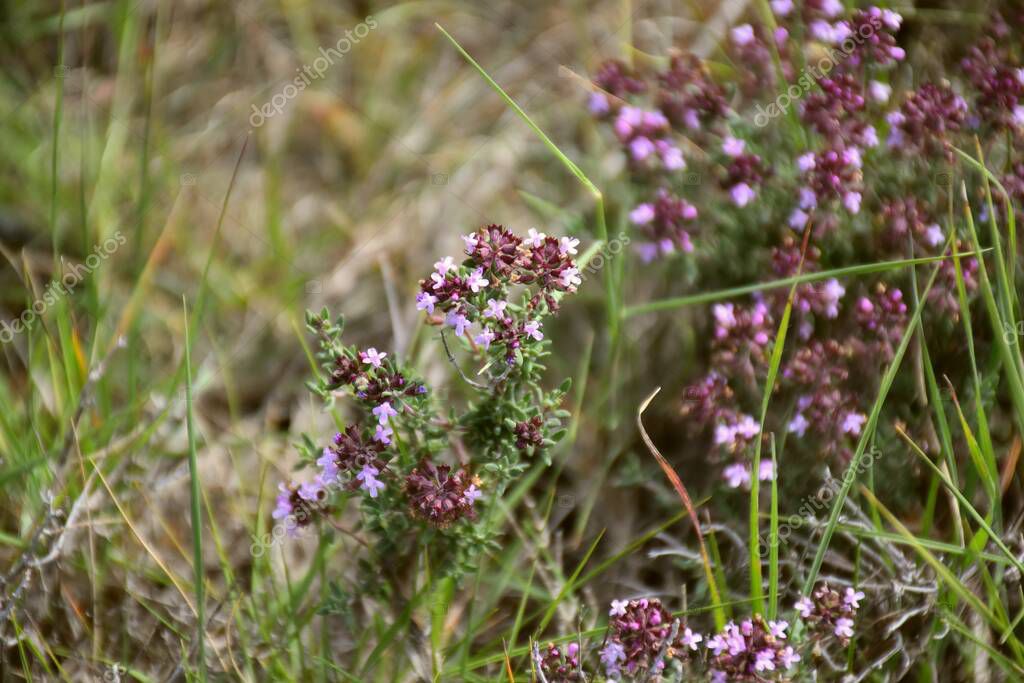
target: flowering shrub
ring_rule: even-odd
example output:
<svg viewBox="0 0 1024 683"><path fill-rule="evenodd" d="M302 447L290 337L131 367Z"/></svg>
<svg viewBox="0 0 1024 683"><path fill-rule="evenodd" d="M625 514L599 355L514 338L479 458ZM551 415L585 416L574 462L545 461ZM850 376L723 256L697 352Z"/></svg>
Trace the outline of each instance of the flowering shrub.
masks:
<svg viewBox="0 0 1024 683"><path fill-rule="evenodd" d="M413 371L388 353L372 347L360 350L341 341L345 321L332 322L327 311L307 316L308 327L319 339L323 376L311 389L331 407L341 396L352 400L355 418L318 451L311 440L302 447L308 463L315 460L317 475L302 484L282 483L273 516L292 534L326 518L352 495L360 501L364 528L376 537L372 551L390 562L428 541L435 566L447 566L456 574L470 568L479 552L493 546L493 531L484 523L482 510L527 466L531 457L547 458L547 449L562 436L561 420L568 414L559 408L569 382L554 390L542 391L540 359L547 353L542 321L558 310L560 297L573 292L581 281L572 257L577 251L578 239L548 237L532 229L525 239L500 226L491 225L465 236L465 259L457 264L450 255L437 262L430 278L423 280L415 304L441 332L446 354L457 364L444 336L450 333L466 353L483 367L479 374L487 383L466 379L478 398L465 406L440 406L432 391Z"/></svg>
<svg viewBox="0 0 1024 683"><path fill-rule="evenodd" d="M984 39L964 60L965 81L975 87L979 116L968 120L968 96L946 82L925 82L911 91L894 90L892 69L907 58L898 41L903 18L892 10L873 7L849 11L839 2L801 2L772 2L777 29L751 22L732 28L726 52L741 67L735 80L715 78L696 55L672 52L663 71L634 70L614 60L598 68L587 106L598 120L610 126L627 159L631 195L642 198L627 214L640 236L635 248L643 261L684 259L702 284L751 281L767 270L780 279L861 263L948 254L950 239L960 239L943 228L947 188L930 181L935 172L920 174L921 164L944 168L953 161L952 144L964 147L981 127L1020 129L1018 97L1024 76L1010 51ZM831 277L794 288L792 326L799 344L785 353L768 426L779 426L809 454L826 454L845 464L867 420L868 387L878 382L907 328L910 294L905 277L897 273L872 283L842 282ZM773 340L787 303L788 287L754 294L750 300L710 304L709 370L684 390L682 412L693 432L709 434L713 454L729 487L738 488L751 483L750 452L761 435L756 410L767 375ZM955 263L944 260L928 295L924 321L929 328L946 329L961 317ZM968 302L977 291L977 260L967 255L960 264ZM739 268L735 250L724 248L723 226L736 226L745 241ZM687 173L718 180L715 186L689 183ZM769 461L757 475L766 480L775 476ZM707 153L679 156L676 151L696 149Z"/></svg>
<svg viewBox="0 0 1024 683"><path fill-rule="evenodd" d="M696 632L675 617L656 599L612 600L604 644L599 652L600 669L608 679L644 680L650 675L669 675L669 667L675 667L677 677L683 668L684 680L742 681L793 680L806 657L816 655L833 642L845 647L854 635L854 621L859 603L866 595L849 586L842 595L823 583L810 598L802 598L794 605L799 617L808 627L798 639L792 639L788 621L768 620L757 614L737 624L730 620L719 633L706 635ZM550 681L579 680L580 671L586 671L586 662L581 662L578 645L574 643L562 650L551 644L537 665Z"/></svg>

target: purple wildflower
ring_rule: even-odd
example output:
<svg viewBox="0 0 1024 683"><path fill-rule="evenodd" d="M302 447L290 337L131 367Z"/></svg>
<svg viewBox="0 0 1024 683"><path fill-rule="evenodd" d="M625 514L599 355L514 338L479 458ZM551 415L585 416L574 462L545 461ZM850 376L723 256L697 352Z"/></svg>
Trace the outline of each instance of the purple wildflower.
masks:
<svg viewBox="0 0 1024 683"><path fill-rule="evenodd" d="M496 335L491 330L485 329L474 338L474 342L485 349L489 349L491 343L495 338Z"/></svg>
<svg viewBox="0 0 1024 683"><path fill-rule="evenodd" d="M391 417L397 416L397 413L391 405L390 401L386 401L372 409L371 413L378 418L380 425L386 425Z"/></svg>
<svg viewBox="0 0 1024 683"><path fill-rule="evenodd" d="M859 608L859 601L865 598L864 592L858 591L851 587L847 587L844 594L843 601L845 605L854 609Z"/></svg>
<svg viewBox="0 0 1024 683"><path fill-rule="evenodd" d="M864 594L851 588L847 589L845 597L829 587L827 583L822 583L810 597L801 597L796 606L802 620L808 625L813 636L820 639L834 637L839 639L844 646L854 634L854 620L860 599L864 599Z"/></svg>
<svg viewBox="0 0 1024 683"><path fill-rule="evenodd" d="M384 483L375 478L380 474L379 470L371 465L367 465L356 475L356 479L361 482L360 487L369 492L371 498L376 498L379 492L385 488Z"/></svg>
<svg viewBox="0 0 1024 683"><path fill-rule="evenodd" d="M744 465L739 463L735 463L723 469L723 475L731 488L736 488L749 486L751 479L750 470Z"/></svg>
<svg viewBox="0 0 1024 683"><path fill-rule="evenodd" d="M546 649L542 651L540 662L540 669L549 683L572 683L586 680L580 669L579 648L578 643L570 643L563 647L557 647L553 643L549 643Z"/></svg>
<svg viewBox="0 0 1024 683"><path fill-rule="evenodd" d="M714 635L708 642L711 657L709 663L713 671L719 673L719 680L765 680L764 672L774 671L780 666L787 668L793 664L792 648L785 644L787 623L783 622L766 622L759 614L750 619L744 620L739 627L730 621L721 632Z"/></svg>
<svg viewBox="0 0 1024 683"><path fill-rule="evenodd" d="M466 490L464 494L464 498L471 506L483 495L479 488L475 484L471 484Z"/></svg>
<svg viewBox="0 0 1024 683"><path fill-rule="evenodd" d="M483 277L483 268L476 268L466 280L466 284L474 294L478 292L489 284L489 281Z"/></svg>
<svg viewBox="0 0 1024 683"><path fill-rule="evenodd" d="M488 299L487 307L483 314L484 317L492 317L499 321L504 319L507 306L507 302L503 300Z"/></svg>
<svg viewBox="0 0 1024 683"><path fill-rule="evenodd" d="M386 425L378 424L375 429L375 433L373 439L385 445L391 445L391 437L393 434L393 430Z"/></svg>
<svg viewBox="0 0 1024 683"><path fill-rule="evenodd" d="M427 292L422 292L422 291L417 294L416 299L417 304L416 307L417 310L425 310L431 314L434 312L435 305L438 301L437 297Z"/></svg>
<svg viewBox="0 0 1024 683"><path fill-rule="evenodd" d="M467 327L469 327L471 323L467 317L464 314L453 311L446 316L445 323L455 329L456 336L463 336Z"/></svg>

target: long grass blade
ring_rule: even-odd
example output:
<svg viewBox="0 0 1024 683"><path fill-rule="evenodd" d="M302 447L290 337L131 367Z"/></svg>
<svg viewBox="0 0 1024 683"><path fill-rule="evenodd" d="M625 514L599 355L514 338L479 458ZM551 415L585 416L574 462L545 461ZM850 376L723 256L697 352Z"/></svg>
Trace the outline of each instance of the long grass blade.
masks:
<svg viewBox="0 0 1024 683"><path fill-rule="evenodd" d="M800 274L776 280L680 297L669 298L623 308L623 317L627 318L648 313L657 312L728 299L779 288L837 278L878 273L946 260L953 258L946 255L884 261ZM986 251L981 249L960 256L977 255Z"/></svg>
<svg viewBox="0 0 1024 683"><path fill-rule="evenodd" d="M938 275L940 266L935 266L926 287L899 344L881 382L879 393L874 402L866 424L864 426L853 457L843 477L841 486L834 499L828 520L803 586L802 594L809 595L813 589L847 497L859 472L868 443L873 437L883 404L894 381L912 337L919 323L925 301Z"/></svg>
<svg viewBox="0 0 1024 683"><path fill-rule="evenodd" d="M185 369L186 417L189 457L190 491L194 585L197 625L195 636L197 644L197 656L200 681L206 681L207 675L205 656L205 595L202 541L202 521L200 480L199 476L192 390L191 359L191 339L189 333L189 318L187 304L183 296L183 312L185 335L184 351L185 355Z"/></svg>

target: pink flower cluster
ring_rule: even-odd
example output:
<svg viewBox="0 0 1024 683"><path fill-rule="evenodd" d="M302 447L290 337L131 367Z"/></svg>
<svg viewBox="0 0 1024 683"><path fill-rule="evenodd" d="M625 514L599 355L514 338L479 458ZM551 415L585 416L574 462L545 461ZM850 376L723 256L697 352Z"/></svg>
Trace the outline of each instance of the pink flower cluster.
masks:
<svg viewBox="0 0 1024 683"><path fill-rule="evenodd" d="M412 514L438 528L446 528L459 519L476 519L474 503L482 494L472 477L463 469L454 470L451 466L444 464L436 464L428 460L423 461L405 477L405 491Z"/></svg>
<svg viewBox="0 0 1024 683"><path fill-rule="evenodd" d="M787 641L788 622L784 621L766 621L759 614L738 624L731 622L719 633L710 638L707 643L710 655L709 664L712 681L721 682L730 680L743 681L765 681L774 673L781 673L793 667L802 658Z"/></svg>
<svg viewBox="0 0 1024 683"><path fill-rule="evenodd" d="M745 142L730 136L723 141L723 150L728 160L726 165L725 176L721 182L723 188L727 190L733 204L740 208L745 207L757 197L757 190L770 173L765 167L760 157L754 154L745 152Z"/></svg>
<svg viewBox="0 0 1024 683"><path fill-rule="evenodd" d="M639 204L629 214L631 222L638 227L648 240L638 244L637 250L644 262L650 262L659 255L668 255L678 251L688 253L693 251L693 244L687 226L692 225L698 215L696 206L664 189L659 189L653 201Z"/></svg>
<svg viewBox="0 0 1024 683"><path fill-rule="evenodd" d="M808 212L831 199L840 200L844 208L851 214L858 214L861 208L863 187L862 160L859 149L855 147L828 147L816 153L807 153L798 158L797 165L802 174L804 185L798 189L799 202L798 207L791 215L789 223L792 228L802 231L808 219Z"/></svg>
<svg viewBox="0 0 1024 683"><path fill-rule="evenodd" d="M724 89L713 79L704 63L694 55L679 52L671 54L668 68L656 76L658 88L654 98L659 108L674 126L692 134L718 126L730 112Z"/></svg>
<svg viewBox="0 0 1024 683"><path fill-rule="evenodd" d="M777 384L780 395L775 404L790 406L784 429L799 440L809 439L807 446L845 459L867 423L860 385L865 374L877 374L882 363L890 361L907 325L907 308L900 289L878 284L873 295L864 295L843 306L846 290L837 280L799 285L794 292L794 325L800 344L785 354ZM731 488L749 487L754 475L748 458L760 434L759 424L750 412L743 409L743 396L758 396L767 372L767 361L776 318L786 302L786 289L774 295L757 297L749 308L731 303L713 304L711 310L714 327L710 373L684 390L681 414L712 437L712 456L729 458L721 474ZM782 278L795 273L800 261L799 251L791 240L772 254L776 271ZM763 481L773 479L776 474L770 460L762 459L757 476ZM804 259L805 272L816 270L816 252L809 250ZM776 425L774 414L769 414L769 422Z"/></svg>
<svg viewBox="0 0 1024 683"><path fill-rule="evenodd" d="M720 633L706 637L677 620L656 599L612 600L607 634L599 655L607 676L611 678L627 677L638 680L658 676L672 660L688 661L690 656L706 647L706 665L712 681L766 681L785 676L802 658L789 642L788 623L782 620L769 622L758 614L739 623L729 622Z"/></svg>
<svg viewBox="0 0 1024 683"><path fill-rule="evenodd" d="M371 347L363 351L341 350L335 355L328 387L335 392L346 386L374 417L368 424L355 423L348 426L344 432L336 434L331 445L324 448L317 462L320 470L313 480L299 485L281 484L272 518L283 521L290 532L315 520L308 508L314 508L320 513L326 512L325 502L333 488L346 488L363 491L374 499L387 487L381 478L386 476L388 470L386 449L392 442L393 429L389 422L399 414L395 406L402 406L404 400L412 400L426 393L425 384L410 381L387 358L388 354ZM294 520L301 517L301 524L296 524Z"/></svg>
<svg viewBox="0 0 1024 683"><path fill-rule="evenodd" d="M901 107L887 115L887 121L890 125L890 134L887 142L890 148L895 148L909 154L942 155L951 162L954 154L949 147L951 135L958 132L965 123L967 112L967 102L954 92L948 84L925 83L907 96Z"/></svg>
<svg viewBox="0 0 1024 683"><path fill-rule="evenodd" d="M620 108L614 120L613 128L619 140L627 150L631 161L639 167L655 169L661 168L667 171L678 171L686 167L680 148L671 140L669 120L660 110L644 110L637 107L627 105Z"/></svg>
<svg viewBox="0 0 1024 683"><path fill-rule="evenodd" d="M974 47L962 61L962 67L977 92L974 103L982 121L996 129L1006 128L1019 130L1024 129L1024 67L1011 56L1009 46L1015 42L1010 36L1016 36L1016 31L1000 21L993 28L996 33L1005 34L1008 40L1000 46L993 37L985 37Z"/></svg>
<svg viewBox="0 0 1024 683"><path fill-rule="evenodd" d="M863 115L867 101L861 84L853 74L841 73L833 76L823 78L818 81L820 92L809 94L802 103L802 120L830 143L834 147L841 147L848 143L856 147L865 148L875 147L880 142L875 128L864 120Z"/></svg>
<svg viewBox="0 0 1024 683"><path fill-rule="evenodd" d="M655 674L662 670L669 659L686 657L688 650L695 652L702 637L681 624L675 629L675 637L670 641L673 631L673 618L657 599L641 599L637 600L614 600L611 604L609 624L604 646L599 653L608 677L617 677L624 672L632 678L643 672ZM658 662L658 655L665 649L665 658Z"/></svg>
<svg viewBox="0 0 1024 683"><path fill-rule="evenodd" d="M540 659L540 669L548 683L573 683L587 680L581 669L579 644L575 643L569 643L561 648L550 642L542 652Z"/></svg>
<svg viewBox="0 0 1024 683"><path fill-rule="evenodd" d="M466 259L459 265L449 256L435 263L435 269L429 279L421 280L415 306L429 314L443 314L437 321L452 328L457 337L469 337L476 346L486 351L493 345L503 349L506 362L511 365L515 362L517 352L522 346L543 340L541 316L547 311L557 310L559 295L575 292L582 279L572 256L576 254L579 240L567 237L557 239L531 229L525 239L498 225L490 225L464 237ZM515 305L508 300L509 288L515 285L527 286L530 295L523 305Z"/></svg>
<svg viewBox="0 0 1024 683"><path fill-rule="evenodd" d="M879 282L873 296L863 296L857 301L856 312L857 320L866 333L866 344L873 354L886 361L891 360L906 328L908 310L901 290L897 288L889 288Z"/></svg>
<svg viewBox="0 0 1024 683"><path fill-rule="evenodd" d="M847 587L842 594L831 588L824 582L809 596L801 597L794 606L801 620L808 625L813 636L819 639L837 639L844 647L854 635L856 613L865 594L851 587Z"/></svg>

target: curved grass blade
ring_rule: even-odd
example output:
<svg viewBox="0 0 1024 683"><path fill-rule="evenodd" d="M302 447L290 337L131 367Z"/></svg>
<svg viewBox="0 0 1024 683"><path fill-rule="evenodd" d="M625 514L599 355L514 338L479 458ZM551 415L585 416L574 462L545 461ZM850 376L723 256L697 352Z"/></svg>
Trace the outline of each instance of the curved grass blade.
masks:
<svg viewBox="0 0 1024 683"><path fill-rule="evenodd" d="M645 444L658 463L680 498L692 522L698 539L701 557L712 603L717 630L721 630L725 624L725 614L722 608L721 599L710 561L697 515L691 499L686 489L678 475L657 448L647 433L642 422L642 417L645 410L662 388L658 387L642 402L637 412L636 422L642 438Z"/></svg>
<svg viewBox="0 0 1024 683"><path fill-rule="evenodd" d="M1024 384L1020 369L1021 355L1017 344L1015 327L1007 327L1008 323L1002 319L1000 312L987 271L984 260L978 258L978 278L983 300L992 330L993 336L1008 382L1018 429L1024 434ZM964 202L964 215L973 248L977 251L980 246L980 242L974 223L967 197L966 185L961 183L961 196Z"/></svg>

